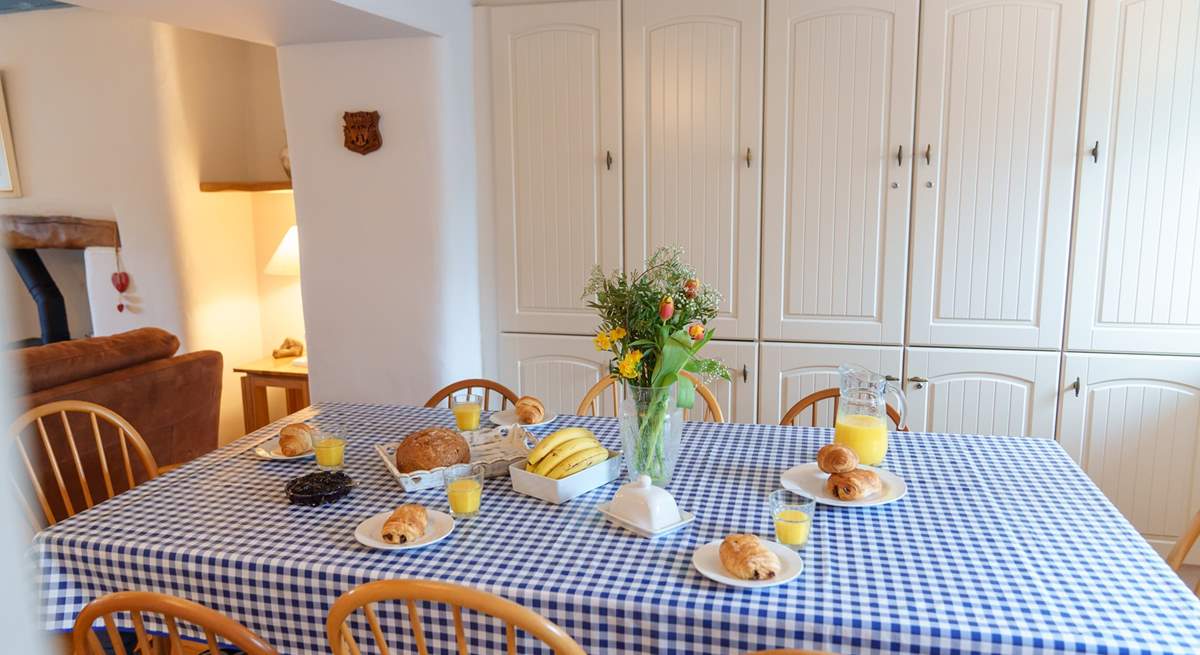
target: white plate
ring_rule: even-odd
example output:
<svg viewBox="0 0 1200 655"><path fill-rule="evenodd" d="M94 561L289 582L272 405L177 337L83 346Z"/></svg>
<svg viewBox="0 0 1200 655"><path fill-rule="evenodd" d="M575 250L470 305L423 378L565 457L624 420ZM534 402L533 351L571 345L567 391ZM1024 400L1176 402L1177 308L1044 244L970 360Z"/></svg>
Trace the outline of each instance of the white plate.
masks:
<svg viewBox="0 0 1200 655"><path fill-rule="evenodd" d="M781 562L781 570L775 578L768 580L745 580L733 577L726 570L720 561L719 550L722 540L717 540L698 547L693 555L692 564L701 574L710 579L731 586L746 588L757 588L781 585L795 579L803 571L804 562L797 552L788 547L773 541L762 539L763 545L775 552Z"/></svg>
<svg viewBox="0 0 1200 655"><path fill-rule="evenodd" d="M610 503L603 503L597 506L597 510L606 516L611 523L644 537L652 539L671 533L689 524L694 521L696 515L680 509L680 519L674 523L668 525L656 531L650 531L626 521L622 518L609 512Z"/></svg>
<svg viewBox="0 0 1200 655"><path fill-rule="evenodd" d="M402 544L391 544L382 540L381 535L383 525L393 511L386 511L368 518L357 526L355 533L355 538L359 543L372 548L384 550L405 550L418 548L435 543L445 538L454 530L454 519L448 514L435 510L427 509L427 526L425 534L419 539L413 542Z"/></svg>
<svg viewBox="0 0 1200 655"><path fill-rule="evenodd" d="M786 489L812 497L816 502L832 506L847 507L861 507L881 505L896 501L907 494L907 486L904 480L890 471L864 465L860 467L876 472L879 476L882 486L881 490L874 495L860 500L848 501L837 499L825 491L825 484L830 474L822 472L816 462L796 466L784 472L781 477L781 483Z"/></svg>
<svg viewBox="0 0 1200 655"><path fill-rule="evenodd" d="M298 455L292 456L284 456L280 450L278 437L274 437L260 444L254 448L252 452L261 459L268 460L288 460L309 459L315 457L315 450L311 449Z"/></svg>
<svg viewBox="0 0 1200 655"><path fill-rule="evenodd" d="M527 424L520 422L516 414L515 409L510 408L498 411L490 415L489 420L496 425L501 426L517 424L526 427L538 426L547 424L558 418L558 415L553 413L547 413L540 422Z"/></svg>

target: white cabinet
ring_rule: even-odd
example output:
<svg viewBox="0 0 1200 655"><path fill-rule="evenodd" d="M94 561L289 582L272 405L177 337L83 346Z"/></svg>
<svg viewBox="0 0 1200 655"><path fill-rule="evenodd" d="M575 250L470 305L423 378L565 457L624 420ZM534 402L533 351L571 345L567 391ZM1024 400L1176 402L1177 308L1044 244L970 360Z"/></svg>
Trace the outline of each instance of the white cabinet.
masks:
<svg viewBox="0 0 1200 655"><path fill-rule="evenodd" d="M1071 218L1086 7L1085 0L1052 0L1034 3L1021 0L926 0L922 6L915 173L910 329L910 343L993 347L1058 348L1061 342Z"/></svg>
<svg viewBox="0 0 1200 655"><path fill-rule="evenodd" d="M540 399L550 411L560 414L574 414L586 393L595 383L608 374L609 353L597 351L590 337L573 336L522 334L503 334L500 339L499 380L520 395L533 395ZM610 394L602 394L600 414L615 415Z"/></svg>
<svg viewBox="0 0 1200 655"><path fill-rule="evenodd" d="M1079 379L1079 395L1069 389L1064 391L1059 436L1062 445L1125 516L1151 543L1165 552L1200 504L1200 409L1200 361L1194 358L1083 354L1067 354L1064 378L1068 385Z"/></svg>
<svg viewBox="0 0 1200 655"><path fill-rule="evenodd" d="M595 327L595 317L581 298L583 286L592 267L600 264L606 271L621 268L621 162L620 3L615 0L498 7L491 9L491 32L495 203L498 312L501 330L588 334Z"/></svg>
<svg viewBox="0 0 1200 655"><path fill-rule="evenodd" d="M907 356L907 382L904 388L909 404L909 426L911 430L947 433L1046 437L1053 438L1057 400L1059 353L960 349L909 348Z"/></svg>
<svg viewBox="0 0 1200 655"><path fill-rule="evenodd" d="M902 344L903 338L917 48L917 0L874 0L850 4L837 0L768 0L764 158L763 279L762 336L769 339Z"/></svg>
<svg viewBox="0 0 1200 655"><path fill-rule="evenodd" d="M777 424L787 410L796 402L805 396L819 390L839 386L838 366L845 363L856 364L898 379L902 371L902 349L898 347L875 347L867 346L764 343L760 345L760 379L758 423ZM824 402L817 405L816 426L833 426L833 402ZM812 415L807 411L798 418L799 425L811 425Z"/></svg>
<svg viewBox="0 0 1200 655"><path fill-rule="evenodd" d="M647 256L660 246L682 246L703 280L713 286L724 296L718 317L711 325L722 338L756 338L758 320L758 273L763 14L762 0L624 0L625 203L626 268L640 269Z"/></svg>
<svg viewBox="0 0 1200 655"><path fill-rule="evenodd" d="M1078 210L1068 338L1069 349L1200 354L1200 147L1200 4L1193 0L1147 0L1125 3L1103 0L1094 2L1080 163Z"/></svg>
<svg viewBox="0 0 1200 655"><path fill-rule="evenodd" d="M758 351L759 345L753 342L721 341L715 340L708 343L701 353L702 357L719 359L724 363L729 371L730 381L716 380L707 385L716 397L728 422L745 423L755 423L756 418Z"/></svg>

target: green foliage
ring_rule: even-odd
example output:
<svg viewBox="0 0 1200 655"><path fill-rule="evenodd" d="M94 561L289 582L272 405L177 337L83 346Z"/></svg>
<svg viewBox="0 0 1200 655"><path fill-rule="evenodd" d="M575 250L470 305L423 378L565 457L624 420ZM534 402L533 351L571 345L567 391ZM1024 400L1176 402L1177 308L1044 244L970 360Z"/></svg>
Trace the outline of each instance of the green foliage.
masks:
<svg viewBox="0 0 1200 655"><path fill-rule="evenodd" d="M611 370L620 374L620 363L633 349L643 353L634 376L624 376L637 386L667 386L679 380L679 405L690 408L695 391L690 382L680 379L678 372L685 369L700 376L707 382L718 377L729 379L728 370L718 361L697 358L698 352L714 335L706 326L703 338L693 341L687 329L694 325L704 326L716 316L721 299L720 294L710 286L696 283L696 271L682 261L683 249L675 247L658 249L647 261L645 271L617 272L606 275L597 267L590 276L584 290L584 298L600 317L599 334L607 337L620 328L626 332L621 338L613 339L610 348L614 355ZM669 297L674 305L674 313L665 321L660 316L660 304Z"/></svg>

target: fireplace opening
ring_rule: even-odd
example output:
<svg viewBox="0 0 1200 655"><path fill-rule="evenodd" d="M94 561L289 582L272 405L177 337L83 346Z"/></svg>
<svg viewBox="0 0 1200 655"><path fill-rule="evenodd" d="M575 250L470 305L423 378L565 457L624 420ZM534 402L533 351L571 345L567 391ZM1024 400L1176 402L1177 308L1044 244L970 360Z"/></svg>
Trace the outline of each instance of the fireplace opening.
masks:
<svg viewBox="0 0 1200 655"><path fill-rule="evenodd" d="M40 337L26 337L13 344L20 347L27 345L47 344L71 339L65 299L36 249L8 249L7 251L17 273L36 306ZM25 325L19 328L27 329Z"/></svg>

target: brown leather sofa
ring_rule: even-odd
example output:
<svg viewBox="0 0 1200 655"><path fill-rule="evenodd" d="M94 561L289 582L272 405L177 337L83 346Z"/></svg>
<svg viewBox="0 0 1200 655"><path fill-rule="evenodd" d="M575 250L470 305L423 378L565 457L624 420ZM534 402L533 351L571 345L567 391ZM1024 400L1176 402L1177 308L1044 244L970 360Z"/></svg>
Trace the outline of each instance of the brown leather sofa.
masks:
<svg viewBox="0 0 1200 655"><path fill-rule="evenodd" d="M143 328L115 335L68 341L16 350L5 355L16 360L12 367L24 375L27 394L18 399L16 410L23 411L56 400L85 400L108 407L123 416L144 438L160 467L184 462L217 448L223 360L219 351L201 351L174 356L180 345L177 337L159 328Z"/></svg>

